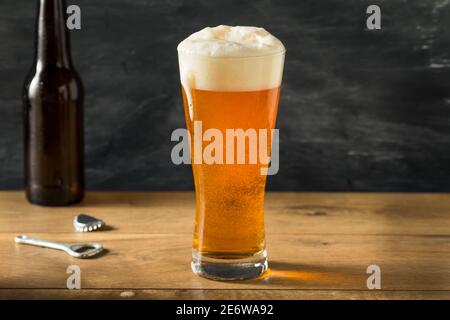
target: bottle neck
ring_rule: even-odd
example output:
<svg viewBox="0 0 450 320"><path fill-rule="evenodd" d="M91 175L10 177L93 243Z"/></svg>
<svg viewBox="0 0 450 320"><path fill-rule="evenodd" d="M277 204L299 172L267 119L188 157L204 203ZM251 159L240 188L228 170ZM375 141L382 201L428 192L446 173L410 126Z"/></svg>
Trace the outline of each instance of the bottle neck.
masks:
<svg viewBox="0 0 450 320"><path fill-rule="evenodd" d="M65 18L65 0L40 0L38 20L37 47L37 63L41 68L47 65L56 65L59 67L70 67L71 65L70 49L68 35Z"/></svg>

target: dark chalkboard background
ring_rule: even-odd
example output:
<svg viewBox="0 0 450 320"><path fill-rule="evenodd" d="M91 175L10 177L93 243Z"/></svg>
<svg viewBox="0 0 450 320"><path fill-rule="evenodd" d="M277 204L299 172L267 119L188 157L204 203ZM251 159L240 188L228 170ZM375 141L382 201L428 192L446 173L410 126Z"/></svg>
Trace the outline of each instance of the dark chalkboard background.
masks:
<svg viewBox="0 0 450 320"><path fill-rule="evenodd" d="M179 86L176 46L185 36L204 27L222 24L263 26L282 40L288 49L278 120L280 131L280 173L269 178L269 190L385 191L450 191L450 5L448 0L382 1L345 0L295 0L289 1L195 0L80 0L67 3L80 5L82 12L82 30L71 32L74 62L85 84L87 182L90 190L185 190L193 188L190 166L174 166L170 160L170 134L174 128L185 127ZM22 188L21 85L33 59L37 1L0 0L0 189ZM366 9L369 4L378 4L382 11L382 31L366 31Z"/></svg>

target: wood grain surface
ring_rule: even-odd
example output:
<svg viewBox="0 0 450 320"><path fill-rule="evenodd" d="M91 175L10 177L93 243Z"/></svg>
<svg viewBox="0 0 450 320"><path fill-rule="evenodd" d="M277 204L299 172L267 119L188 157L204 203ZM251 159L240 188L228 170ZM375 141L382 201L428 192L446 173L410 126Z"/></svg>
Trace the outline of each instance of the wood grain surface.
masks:
<svg viewBox="0 0 450 320"><path fill-rule="evenodd" d="M450 194L298 193L268 193L266 199L266 227L270 271L257 280L230 282L218 282L199 278L192 273L189 266L194 214L194 194L189 192L105 193L89 193L83 205L63 208L51 208L34 206L27 203L22 192L0 192L0 298L127 299L333 299L450 299ZM20 234L65 242L100 241L108 251L100 257L87 260L74 259L63 252L15 244L13 237ZM72 217L82 212L93 215L105 220L109 227L104 231L84 234L73 232ZM67 267L74 264L81 267L81 290L66 290ZM372 263L381 267L381 290L368 290L366 269Z"/></svg>

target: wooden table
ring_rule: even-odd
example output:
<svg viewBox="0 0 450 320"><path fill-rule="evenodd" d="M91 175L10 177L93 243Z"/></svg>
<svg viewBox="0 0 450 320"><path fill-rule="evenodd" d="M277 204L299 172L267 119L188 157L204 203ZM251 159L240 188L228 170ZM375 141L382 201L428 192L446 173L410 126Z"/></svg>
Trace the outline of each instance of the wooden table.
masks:
<svg viewBox="0 0 450 320"><path fill-rule="evenodd" d="M450 299L450 194L299 193L269 193L266 197L266 224L270 269L266 276L257 280L234 282L216 282L197 277L189 269L194 213L194 195L190 192L104 193L89 193L83 205L63 208L49 208L30 205L25 201L23 192L0 192L0 298L49 298L176 299L429 299ZM13 237L20 234L63 242L84 241L100 241L109 250L103 256L88 260L73 259L64 252L15 244ZM81 211L104 219L110 227L104 231L85 234L75 233L72 224L73 217ZM368 276L365 269L373 263L381 268L381 290L369 290L366 283ZM65 283L70 275L65 272L69 265L78 265L81 270L81 290L68 290Z"/></svg>

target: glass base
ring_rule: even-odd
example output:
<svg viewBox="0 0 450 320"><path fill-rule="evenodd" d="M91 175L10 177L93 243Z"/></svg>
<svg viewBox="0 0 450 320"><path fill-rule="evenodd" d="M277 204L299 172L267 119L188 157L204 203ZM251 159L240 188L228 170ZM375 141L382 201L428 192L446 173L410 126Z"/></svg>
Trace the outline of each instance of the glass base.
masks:
<svg viewBox="0 0 450 320"><path fill-rule="evenodd" d="M208 257L199 253L195 250L193 250L191 266L194 273L202 277L214 280L240 280L257 278L263 274L268 268L268 266L266 250L265 249L250 257L238 259L220 259Z"/></svg>

